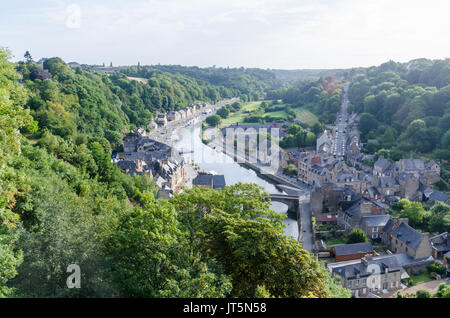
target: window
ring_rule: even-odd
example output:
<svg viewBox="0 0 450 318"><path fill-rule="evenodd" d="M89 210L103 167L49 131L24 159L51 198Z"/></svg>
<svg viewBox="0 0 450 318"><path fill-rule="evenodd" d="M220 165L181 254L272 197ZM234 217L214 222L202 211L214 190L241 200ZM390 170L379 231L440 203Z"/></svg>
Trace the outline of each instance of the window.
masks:
<svg viewBox="0 0 450 318"><path fill-rule="evenodd" d="M378 227L373 227L372 231L374 232L378 232Z"/></svg>

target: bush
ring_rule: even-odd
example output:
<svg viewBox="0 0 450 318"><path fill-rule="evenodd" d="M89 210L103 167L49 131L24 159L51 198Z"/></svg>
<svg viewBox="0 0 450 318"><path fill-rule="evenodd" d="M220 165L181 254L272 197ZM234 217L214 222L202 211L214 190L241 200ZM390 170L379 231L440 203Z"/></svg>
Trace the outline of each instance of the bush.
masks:
<svg viewBox="0 0 450 318"><path fill-rule="evenodd" d="M206 118L206 123L211 126L215 126L214 127L220 124L221 120L221 117L217 115L211 115Z"/></svg>
<svg viewBox="0 0 450 318"><path fill-rule="evenodd" d="M355 229L350 232L350 233L347 240L347 244L359 243L368 241L367 237L362 229Z"/></svg>
<svg viewBox="0 0 450 318"><path fill-rule="evenodd" d="M436 275L436 273L440 275L444 275L446 272L446 268L442 265L438 263L431 263L427 268L427 269L430 274L434 272Z"/></svg>
<svg viewBox="0 0 450 318"><path fill-rule="evenodd" d="M418 290L416 293L416 298L430 298L431 296L431 295L428 291L424 290Z"/></svg>

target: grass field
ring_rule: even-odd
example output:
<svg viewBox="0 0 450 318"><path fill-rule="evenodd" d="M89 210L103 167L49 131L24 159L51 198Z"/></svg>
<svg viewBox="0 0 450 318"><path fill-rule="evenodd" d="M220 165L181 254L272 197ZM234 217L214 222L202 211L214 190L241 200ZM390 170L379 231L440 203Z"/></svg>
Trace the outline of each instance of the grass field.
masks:
<svg viewBox="0 0 450 318"><path fill-rule="evenodd" d="M286 121L288 117L286 111L282 110L270 112L271 111L265 112L260 107L262 101L258 101L254 102L251 102L243 106L241 110L235 113L231 113L229 117L222 120L222 125L227 125L237 123L244 123L244 118L248 116L254 115L263 116L270 116L274 117L279 118L280 121ZM296 119L302 121L311 126L318 121L317 117L312 113L308 110L303 107L292 109L296 115ZM282 106L282 104L279 105Z"/></svg>
<svg viewBox="0 0 450 318"><path fill-rule="evenodd" d="M296 115L296 119L299 120L300 120L311 126L314 124L319 122L317 117L314 114L302 107L298 108L294 108L293 110Z"/></svg>
<svg viewBox="0 0 450 318"><path fill-rule="evenodd" d="M423 273L415 275L413 275L410 277L414 282L416 285L419 284L435 280L436 279L431 278L428 272L423 272Z"/></svg>
<svg viewBox="0 0 450 318"><path fill-rule="evenodd" d="M322 240L324 241L324 242L327 246L329 248L333 246L342 244L346 244L347 242L345 237L339 237L335 238L330 238Z"/></svg>

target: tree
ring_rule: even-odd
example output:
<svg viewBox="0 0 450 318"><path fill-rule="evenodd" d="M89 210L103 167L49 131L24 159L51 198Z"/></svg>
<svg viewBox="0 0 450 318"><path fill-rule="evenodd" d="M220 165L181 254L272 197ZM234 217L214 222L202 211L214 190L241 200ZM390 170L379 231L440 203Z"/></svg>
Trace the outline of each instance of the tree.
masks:
<svg viewBox="0 0 450 318"><path fill-rule="evenodd" d="M325 285L323 269L318 262L311 258L307 252L303 250L298 242L283 235L281 215L270 210L270 205L267 199L268 194L263 192L261 188L255 185L245 184L238 184L227 187L222 191L200 188L194 188L174 197L172 201L178 213L179 219L186 232L190 249L190 255L196 256L202 259L211 258L216 259L223 268L226 275L230 277L233 288L230 295L238 297L255 297L262 286L271 297L299 297L313 295L317 297L326 297L328 293Z"/></svg>
<svg viewBox="0 0 450 318"><path fill-rule="evenodd" d="M209 125L214 127L219 125L221 121L221 117L217 115L211 115L206 118L206 123Z"/></svg>
<svg viewBox="0 0 450 318"><path fill-rule="evenodd" d="M226 118L229 116L229 110L227 108L223 107L216 111L216 114L225 119Z"/></svg>
<svg viewBox="0 0 450 318"><path fill-rule="evenodd" d="M450 206L440 202L432 207L429 212L429 215L427 215L428 226L430 231L442 233L443 232L450 232Z"/></svg>
<svg viewBox="0 0 450 318"><path fill-rule="evenodd" d="M376 119L372 114L366 113L362 113L360 117L359 127L358 125L358 127L362 134L365 135L369 133L372 130L376 128L378 124Z"/></svg>
<svg viewBox="0 0 450 318"><path fill-rule="evenodd" d="M68 68L66 64L61 58L57 57L53 57L48 59L44 61L43 66L43 68L49 71L53 76L62 74L68 70Z"/></svg>
<svg viewBox="0 0 450 318"><path fill-rule="evenodd" d="M367 242L368 240L363 230L359 229L353 229L347 238L347 244L351 244L358 243Z"/></svg>
<svg viewBox="0 0 450 318"><path fill-rule="evenodd" d="M429 291L425 290L418 290L416 293L416 298L431 298L431 295Z"/></svg>
<svg viewBox="0 0 450 318"><path fill-rule="evenodd" d="M400 212L400 216L403 218L408 218L410 226L418 226L422 225L423 219L425 214L425 210L420 202L412 202L406 199L401 199L399 202L403 207L401 211Z"/></svg>
<svg viewBox="0 0 450 318"><path fill-rule="evenodd" d="M27 188L25 177L22 172L13 169L6 165L15 157L20 155L21 138L18 129L31 123L31 116L21 107L27 96L27 92L17 83L18 75L14 69L13 64L8 61L10 54L7 50L0 48L0 97L0 201L0 298L11 295L12 291L7 285L8 281L17 275L17 267L22 263L23 259L22 252L16 248L18 237L17 227L19 222L19 216L12 211L16 201L16 196L21 188L25 190Z"/></svg>
<svg viewBox="0 0 450 318"><path fill-rule="evenodd" d="M29 64L33 62L33 59L29 51L26 51L24 55L24 57L27 63Z"/></svg>

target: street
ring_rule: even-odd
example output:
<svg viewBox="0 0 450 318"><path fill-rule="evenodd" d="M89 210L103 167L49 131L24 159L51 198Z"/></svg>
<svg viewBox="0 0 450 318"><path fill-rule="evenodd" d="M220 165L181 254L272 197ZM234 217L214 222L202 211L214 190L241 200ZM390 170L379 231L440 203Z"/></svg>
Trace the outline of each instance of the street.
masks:
<svg viewBox="0 0 450 318"><path fill-rule="evenodd" d="M333 151L333 155L339 158L343 158L345 156L346 148L347 121L348 117L347 113L347 109L349 102L348 97L348 93L349 83L344 84L344 94L341 109L339 113L338 112L338 117L336 121L336 125L334 129Z"/></svg>
<svg viewBox="0 0 450 318"><path fill-rule="evenodd" d="M301 231L299 235L299 241L301 241L304 249L311 253L312 253L313 249L313 242L312 223L312 219L311 208L309 200L309 195L308 198L300 197L300 213Z"/></svg>

